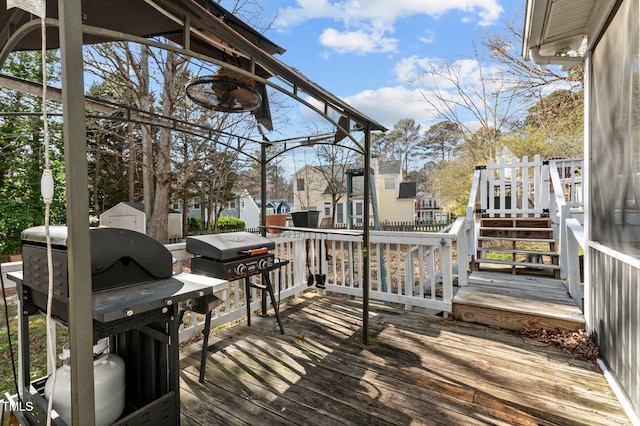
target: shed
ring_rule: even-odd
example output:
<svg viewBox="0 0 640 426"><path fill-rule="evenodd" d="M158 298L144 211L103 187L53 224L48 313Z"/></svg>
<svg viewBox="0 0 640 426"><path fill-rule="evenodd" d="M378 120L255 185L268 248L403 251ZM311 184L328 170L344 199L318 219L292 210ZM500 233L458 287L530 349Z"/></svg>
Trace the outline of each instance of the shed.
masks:
<svg viewBox="0 0 640 426"><path fill-rule="evenodd" d="M121 202L100 215L100 224L104 226L127 229L143 233L146 233L146 220L144 207L144 203L128 202ZM182 238L182 218L180 212L170 209L168 216L168 238Z"/></svg>

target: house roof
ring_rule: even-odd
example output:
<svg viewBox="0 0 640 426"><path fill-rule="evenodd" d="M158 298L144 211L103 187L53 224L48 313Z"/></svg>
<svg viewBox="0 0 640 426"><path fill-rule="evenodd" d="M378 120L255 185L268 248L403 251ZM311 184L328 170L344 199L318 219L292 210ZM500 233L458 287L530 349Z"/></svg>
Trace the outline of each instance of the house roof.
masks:
<svg viewBox="0 0 640 426"><path fill-rule="evenodd" d="M121 203L144 213L145 211L144 207L144 203L140 202L121 202Z"/></svg>
<svg viewBox="0 0 640 426"><path fill-rule="evenodd" d="M272 207L275 209L279 208L282 205L288 205L290 204L286 201L282 199L271 199L273 200L268 200L266 203L267 205ZM261 207L262 205L262 201L260 200L255 200L256 206Z"/></svg>
<svg viewBox="0 0 640 426"><path fill-rule="evenodd" d="M582 64L584 51L589 49L595 42L600 32L606 23L606 18L615 5L616 0L527 0L523 35L522 56L527 60L531 60L540 65L552 64L563 65L569 67ZM570 51L576 52L577 56L571 57ZM580 49L585 39L587 44Z"/></svg>
<svg viewBox="0 0 640 426"><path fill-rule="evenodd" d="M398 198L401 199L415 199L416 197L416 182L401 182L399 186L399 191Z"/></svg>
<svg viewBox="0 0 640 426"><path fill-rule="evenodd" d="M400 174L401 170L401 162L398 160L394 160L393 162L385 164L380 166L379 170L379 174L396 174L394 175Z"/></svg>

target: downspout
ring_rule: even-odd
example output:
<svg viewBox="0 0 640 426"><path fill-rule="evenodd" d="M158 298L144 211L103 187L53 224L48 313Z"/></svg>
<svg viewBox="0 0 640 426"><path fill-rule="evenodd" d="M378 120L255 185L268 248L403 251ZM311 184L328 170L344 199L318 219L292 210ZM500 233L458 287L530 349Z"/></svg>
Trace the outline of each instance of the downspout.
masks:
<svg viewBox="0 0 640 426"><path fill-rule="evenodd" d="M584 59L582 57L562 56L546 56L540 55L539 51L539 47L532 47L529 51L529 56L533 62L540 66L543 70L548 64L555 65L559 65L561 69L565 71L577 66L583 66Z"/></svg>

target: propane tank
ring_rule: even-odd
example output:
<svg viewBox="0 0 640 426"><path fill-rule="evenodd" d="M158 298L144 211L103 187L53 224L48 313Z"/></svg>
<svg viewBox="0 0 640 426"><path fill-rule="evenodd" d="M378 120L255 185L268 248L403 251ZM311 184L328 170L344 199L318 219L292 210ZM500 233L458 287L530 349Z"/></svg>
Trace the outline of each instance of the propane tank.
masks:
<svg viewBox="0 0 640 426"><path fill-rule="evenodd" d="M125 404L125 368L124 361L119 356L109 353L109 338L99 340L93 347L94 359L95 426L106 426L115 422L120 416L124 410ZM71 378L69 345L65 344L63 348L63 365L56 370L56 381L53 393L53 407L59 415L68 425L72 425L71 390ZM44 395L47 402L51 396L52 379L50 376L45 383Z"/></svg>

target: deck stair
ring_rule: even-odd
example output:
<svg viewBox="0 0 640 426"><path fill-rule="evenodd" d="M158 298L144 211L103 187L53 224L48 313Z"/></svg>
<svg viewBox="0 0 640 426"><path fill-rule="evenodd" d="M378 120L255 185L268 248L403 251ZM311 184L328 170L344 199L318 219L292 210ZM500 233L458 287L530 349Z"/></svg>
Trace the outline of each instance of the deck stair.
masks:
<svg viewBox="0 0 640 426"><path fill-rule="evenodd" d="M521 275L517 276L496 272L479 271L471 273L468 279L468 285L459 288L453 299L453 315L455 319L507 329L516 330L544 328L550 330L574 331L585 328L585 321L583 313L570 296L564 284L561 280L546 277Z"/></svg>
<svg viewBox="0 0 640 426"><path fill-rule="evenodd" d="M555 278L559 278L559 255L557 251L557 244L551 224L551 220L547 217L508 217L504 218L488 217L482 217L480 222L477 251L475 261L473 265L474 270L480 270L481 265L496 265L509 266L512 274L546 271L552 271ZM500 255L501 259L495 259L496 255Z"/></svg>

